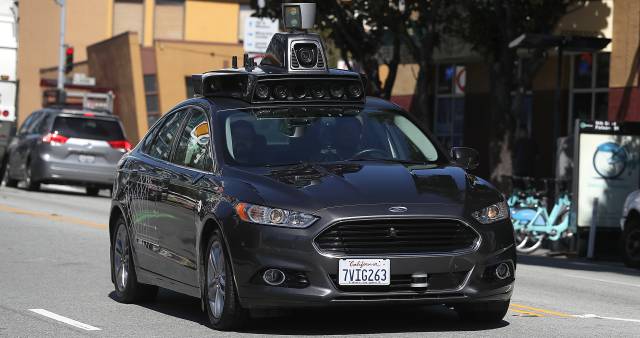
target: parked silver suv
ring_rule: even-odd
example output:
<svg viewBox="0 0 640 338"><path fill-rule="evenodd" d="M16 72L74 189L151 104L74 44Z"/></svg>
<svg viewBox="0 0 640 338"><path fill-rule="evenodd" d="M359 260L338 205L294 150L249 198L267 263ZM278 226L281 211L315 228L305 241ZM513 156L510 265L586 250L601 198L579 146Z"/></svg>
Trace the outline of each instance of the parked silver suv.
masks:
<svg viewBox="0 0 640 338"><path fill-rule="evenodd" d="M15 187L21 179L28 190L38 190L41 183L52 183L85 186L88 195L97 195L100 188L112 188L116 165L122 155L131 149L131 145L127 140L119 119L108 113L79 110L55 109L44 109L32 113L25 121L9 146L6 176L6 185Z"/></svg>

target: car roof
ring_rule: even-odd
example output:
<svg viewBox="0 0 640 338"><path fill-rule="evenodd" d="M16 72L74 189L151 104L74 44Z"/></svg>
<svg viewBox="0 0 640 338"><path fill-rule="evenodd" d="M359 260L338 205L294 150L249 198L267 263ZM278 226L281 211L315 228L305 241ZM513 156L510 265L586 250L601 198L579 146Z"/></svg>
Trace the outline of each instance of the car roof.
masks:
<svg viewBox="0 0 640 338"><path fill-rule="evenodd" d="M85 117L89 117L113 119L120 119L114 115L107 112L100 111L75 109L65 108L46 108L41 111L46 113L71 116L75 115Z"/></svg>

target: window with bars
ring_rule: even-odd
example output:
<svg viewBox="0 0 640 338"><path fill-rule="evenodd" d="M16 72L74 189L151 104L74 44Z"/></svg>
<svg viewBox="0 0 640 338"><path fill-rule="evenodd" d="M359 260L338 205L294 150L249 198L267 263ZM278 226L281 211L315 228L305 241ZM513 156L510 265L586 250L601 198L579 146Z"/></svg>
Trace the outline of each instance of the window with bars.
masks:
<svg viewBox="0 0 640 338"><path fill-rule="evenodd" d="M572 120L576 119L595 120L608 120L608 102L610 53L581 53L572 56L571 67L570 103L569 107Z"/></svg>
<svg viewBox="0 0 640 338"><path fill-rule="evenodd" d="M148 120L150 126L159 118L159 107L157 85L157 79L156 74L144 74L144 83L145 95L147 110Z"/></svg>

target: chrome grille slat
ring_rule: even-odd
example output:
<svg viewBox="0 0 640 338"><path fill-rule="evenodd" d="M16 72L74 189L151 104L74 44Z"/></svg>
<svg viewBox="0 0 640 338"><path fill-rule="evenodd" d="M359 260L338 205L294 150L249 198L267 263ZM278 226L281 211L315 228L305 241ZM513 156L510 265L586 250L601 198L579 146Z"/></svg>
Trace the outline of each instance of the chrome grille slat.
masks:
<svg viewBox="0 0 640 338"><path fill-rule="evenodd" d="M319 250L333 254L405 254L428 253L444 253L472 249L479 239L477 233L467 225L457 220L425 219L420 220L408 219L391 219L387 220L363 220L339 222L323 232L314 241Z"/></svg>

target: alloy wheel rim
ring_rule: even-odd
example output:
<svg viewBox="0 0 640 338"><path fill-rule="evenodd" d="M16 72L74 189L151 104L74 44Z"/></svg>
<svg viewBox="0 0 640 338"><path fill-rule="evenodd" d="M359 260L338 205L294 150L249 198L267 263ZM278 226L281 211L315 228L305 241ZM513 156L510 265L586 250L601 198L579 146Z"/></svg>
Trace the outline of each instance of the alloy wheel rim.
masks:
<svg viewBox="0 0 640 338"><path fill-rule="evenodd" d="M212 245L208 256L207 271L207 296L209 304L213 317L217 319L221 318L224 308L225 296L226 270L225 259L220 242L216 241Z"/></svg>
<svg viewBox="0 0 640 338"><path fill-rule="evenodd" d="M130 250L129 246L128 237L124 225L121 225L118 230L116 237L114 248L114 267L116 283L119 291L125 291L128 279L129 262Z"/></svg>
<svg viewBox="0 0 640 338"><path fill-rule="evenodd" d="M625 246L628 256L634 259L640 260L640 229L634 229L628 234L626 244Z"/></svg>

